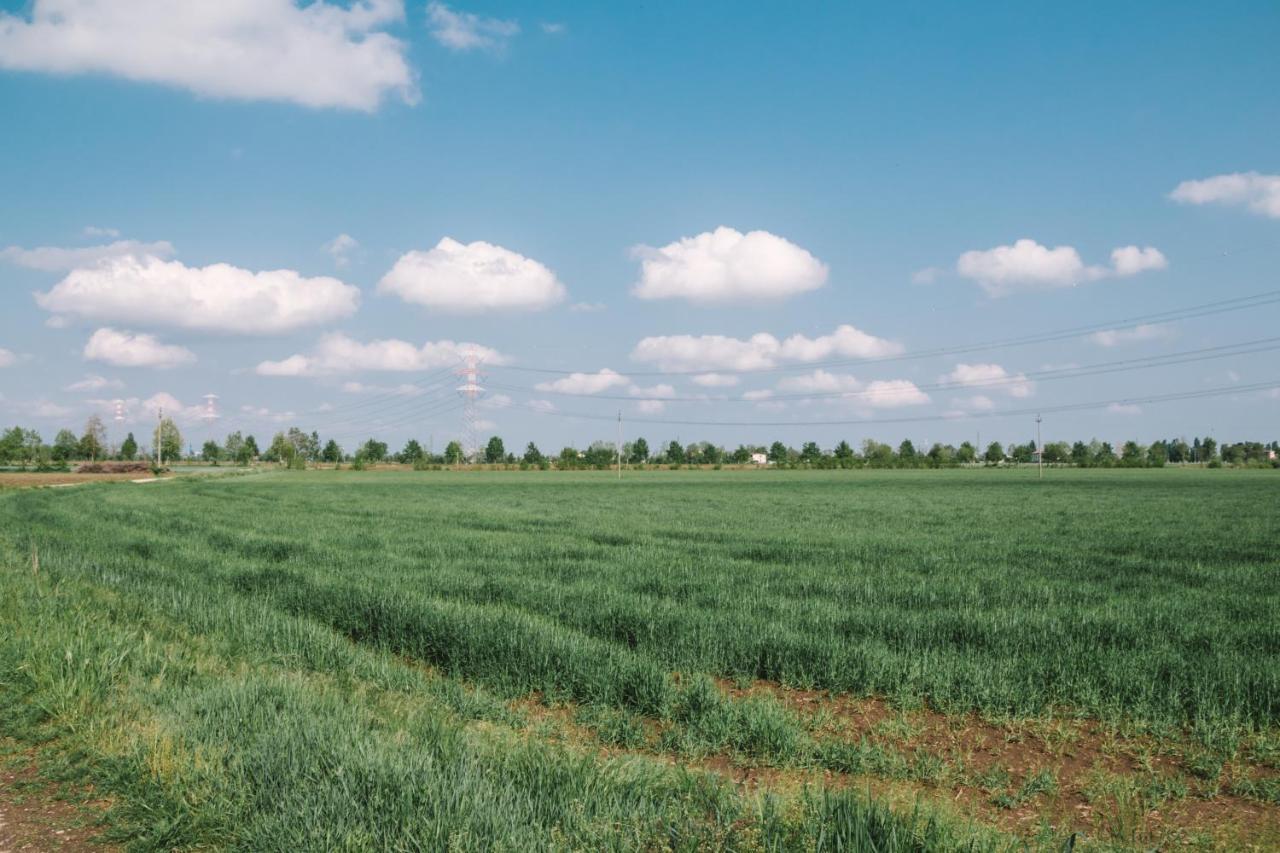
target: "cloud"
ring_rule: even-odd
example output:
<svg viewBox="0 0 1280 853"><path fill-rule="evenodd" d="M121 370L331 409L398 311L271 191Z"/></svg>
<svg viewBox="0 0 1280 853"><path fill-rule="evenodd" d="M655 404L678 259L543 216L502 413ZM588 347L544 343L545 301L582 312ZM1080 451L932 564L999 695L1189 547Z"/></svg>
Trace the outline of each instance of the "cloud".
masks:
<svg viewBox="0 0 1280 853"><path fill-rule="evenodd" d="M339 332L324 335L310 353L293 355L279 361L262 361L255 368L255 373L265 376L322 376L367 371L425 371L458 365L468 353L474 353L481 363L503 364L507 359L495 350L475 344L445 340L418 345L398 339L375 340L363 343Z"/></svg>
<svg viewBox="0 0 1280 853"><path fill-rule="evenodd" d="M541 22L540 27L545 34L552 35L563 35L567 30L566 24L558 22Z"/></svg>
<svg viewBox="0 0 1280 853"><path fill-rule="evenodd" d="M1028 379L1024 373L1011 373L998 364L988 363L970 364L960 363L950 372L939 377L940 383L965 387L990 387L997 391L1002 391L1016 398L1026 398L1034 393L1034 383Z"/></svg>
<svg viewBox="0 0 1280 853"><path fill-rule="evenodd" d="M992 411L996 405L990 397L983 395L974 395L958 402L966 409L974 411Z"/></svg>
<svg viewBox="0 0 1280 853"><path fill-rule="evenodd" d="M83 228L83 235L90 237L95 237L118 238L120 235L120 231L114 228L89 225Z"/></svg>
<svg viewBox="0 0 1280 853"><path fill-rule="evenodd" d="M631 292L641 299L681 298L695 303L708 304L738 302L774 302L821 287L827 279L828 267L800 246L766 231L752 231L745 234L722 225L713 231L682 239L660 248L637 246L631 252L641 260L641 276Z"/></svg>
<svg viewBox="0 0 1280 853"><path fill-rule="evenodd" d="M595 313L606 310L607 306L603 303L582 302L578 302L569 306L570 311L576 313Z"/></svg>
<svg viewBox="0 0 1280 853"><path fill-rule="evenodd" d="M240 410L243 415L256 420L280 424L296 421L297 415L292 411L274 411L267 407L259 407L245 404L241 406Z"/></svg>
<svg viewBox="0 0 1280 853"><path fill-rule="evenodd" d="M539 262L499 246L481 241L463 244L446 236L430 251L415 250L402 255L378 284L378 292L394 294L406 301L448 313L473 314L497 310L528 311L543 310L564 300L568 291L551 270Z"/></svg>
<svg viewBox="0 0 1280 853"><path fill-rule="evenodd" d="M896 408L930 403L930 397L909 380L877 380L869 383L859 398L859 401L874 408Z"/></svg>
<svg viewBox="0 0 1280 853"><path fill-rule="evenodd" d="M1176 336L1176 330L1168 324L1142 324L1126 329L1114 329L1098 331L1088 336L1088 340L1097 345L1108 348L1127 344L1168 339Z"/></svg>
<svg viewBox="0 0 1280 853"><path fill-rule="evenodd" d="M768 400L774 396L774 391L770 389L757 389L744 392L741 397L745 400L758 402Z"/></svg>
<svg viewBox="0 0 1280 853"><path fill-rule="evenodd" d="M901 344L865 333L850 325L841 325L830 334L811 339L797 333L781 341L769 333L757 333L746 340L718 335L680 335L647 337L638 342L631 355L633 361L656 364L660 370L671 372L696 371L745 371L770 369L787 362L801 363L840 358L875 358L902 353Z"/></svg>
<svg viewBox="0 0 1280 853"><path fill-rule="evenodd" d="M531 399L526 407L538 413L550 413L556 410L555 405L550 401L542 399Z"/></svg>
<svg viewBox="0 0 1280 853"><path fill-rule="evenodd" d="M292 0L254 0L250 2L189 3L160 0L34 0L29 17L0 13L0 68L66 75L98 73L184 89L201 96L238 100L286 101L314 108L339 108L374 111L390 93L412 105L419 97L414 75L405 59L405 43L379 30L404 18L403 0L359 0L348 7L323 0L299 5Z"/></svg>
<svg viewBox="0 0 1280 853"><path fill-rule="evenodd" d="M17 362L18 358L16 354L10 350L4 348L0 348L0 368L8 367L11 366Z"/></svg>
<svg viewBox="0 0 1280 853"><path fill-rule="evenodd" d="M976 281L990 297L1003 297L1019 292L1061 288L1110 277L1127 277L1144 271L1165 268L1168 262L1160 251L1152 247L1124 246L1111 252L1112 266L1086 266L1075 248L1070 246L1046 247L1033 240L1023 238L1010 245L1004 245L985 250L972 250L961 254L955 266L960 276Z"/></svg>
<svg viewBox="0 0 1280 853"><path fill-rule="evenodd" d="M22 402L12 401L11 407L28 417L44 419L66 418L73 414L75 410L69 407L44 399Z"/></svg>
<svg viewBox="0 0 1280 853"><path fill-rule="evenodd" d="M1132 404L1112 403L1107 407L1106 411L1110 413L1129 416L1138 415L1142 413L1140 405Z"/></svg>
<svg viewBox="0 0 1280 853"><path fill-rule="evenodd" d="M346 233L341 233L332 240L324 244L322 248L331 256L336 266L341 268L349 265L350 260L349 254L360 245L356 240Z"/></svg>
<svg viewBox="0 0 1280 853"><path fill-rule="evenodd" d="M441 2L430 2L427 7L428 22L431 35L437 42L454 51L486 50L501 51L509 39L521 32L517 21L481 17L472 13L455 11Z"/></svg>
<svg viewBox="0 0 1280 853"><path fill-rule="evenodd" d="M627 378L607 367L595 373L584 373L576 372L557 380L539 383L534 386L536 390L568 394L597 394L609 389L630 384Z"/></svg>
<svg viewBox="0 0 1280 853"><path fill-rule="evenodd" d="M639 413L646 414L658 414L664 412L666 408L666 404L662 400L656 399L646 399L636 402L636 409Z"/></svg>
<svg viewBox="0 0 1280 853"><path fill-rule="evenodd" d="M365 394L392 394L402 396L418 396L424 393L423 389L410 383L404 383L394 386L384 386L362 383L354 381L342 383L341 390L346 393Z"/></svg>
<svg viewBox="0 0 1280 853"><path fill-rule="evenodd" d="M126 411L130 411L139 405L145 414L142 420L154 423L160 414L179 423L192 423L204 420L207 413L203 405L184 405L178 398L167 392L159 392L139 403L134 397L125 402Z"/></svg>
<svg viewBox="0 0 1280 853"><path fill-rule="evenodd" d="M740 380L738 376L711 372L709 373L699 374L690 378L693 383L703 387L732 387L738 385Z"/></svg>
<svg viewBox="0 0 1280 853"><path fill-rule="evenodd" d="M831 394L845 392L856 392L864 386L856 377L846 374L836 374L820 369L810 374L788 377L778 381L777 388L781 391L798 394Z"/></svg>
<svg viewBox="0 0 1280 853"><path fill-rule="evenodd" d="M628 394L633 397L644 398L652 400L673 399L676 397L676 391L672 385L664 383L661 383L647 388L636 385L632 385L628 390Z"/></svg>
<svg viewBox="0 0 1280 853"><path fill-rule="evenodd" d="M1111 254L1112 266L1115 275L1121 277L1131 276L1145 271L1166 269L1168 265L1166 257L1158 250L1152 247L1140 248L1132 245L1114 249Z"/></svg>
<svg viewBox="0 0 1280 853"><path fill-rule="evenodd" d="M146 243L132 240L123 240L104 245L72 248L54 247L39 247L28 250L14 245L0 250L0 259L19 266L49 272L65 272L81 268L94 267L107 260L141 255L167 259L174 254L174 247L166 241L150 242Z"/></svg>
<svg viewBox="0 0 1280 853"><path fill-rule="evenodd" d="M359 303L359 290L332 277L307 278L290 269L254 272L223 263L191 268L178 261L164 261L157 257L127 255L103 260L94 267L73 270L47 293L36 293L36 303L50 312L97 322L126 322L137 325L168 326L194 330L246 334L273 334L330 322L353 314Z"/></svg>
<svg viewBox="0 0 1280 853"><path fill-rule="evenodd" d="M932 284L946 271L938 267L931 266L920 269L913 273L911 279L914 284Z"/></svg>
<svg viewBox="0 0 1280 853"><path fill-rule="evenodd" d="M124 383L117 379L110 379L94 374L88 374L82 379L72 383L64 389L69 392L95 392L105 390L117 390L124 387Z"/></svg>
<svg viewBox="0 0 1280 853"><path fill-rule="evenodd" d="M1272 218L1280 218L1280 175L1269 175L1251 172L1224 174L1201 180L1190 180L1181 182L1169 195L1172 200L1186 204L1218 204L1247 207L1252 212Z"/></svg>
<svg viewBox="0 0 1280 853"><path fill-rule="evenodd" d="M168 369L193 363L196 359L195 354L185 347L164 344L152 335L120 331L107 327L94 332L83 349L83 357L87 360L101 361L118 367L141 367Z"/></svg>

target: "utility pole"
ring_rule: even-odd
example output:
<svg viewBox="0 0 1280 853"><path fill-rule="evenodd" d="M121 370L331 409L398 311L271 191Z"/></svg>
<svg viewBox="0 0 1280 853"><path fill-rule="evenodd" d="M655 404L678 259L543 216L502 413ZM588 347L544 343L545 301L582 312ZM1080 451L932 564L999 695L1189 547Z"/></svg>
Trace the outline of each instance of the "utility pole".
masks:
<svg viewBox="0 0 1280 853"><path fill-rule="evenodd" d="M621 479L622 475L622 456L623 438L622 415L620 408L618 414L618 428L617 451L617 460L618 478Z"/></svg>
<svg viewBox="0 0 1280 853"><path fill-rule="evenodd" d="M1038 412L1036 417L1037 431L1037 441L1038 479L1043 479L1043 448L1041 438L1041 416Z"/></svg>
<svg viewBox="0 0 1280 853"><path fill-rule="evenodd" d="M161 468L163 463L162 435L163 415L163 408L158 406L157 417L157 422L155 448L155 454L157 462L157 468Z"/></svg>

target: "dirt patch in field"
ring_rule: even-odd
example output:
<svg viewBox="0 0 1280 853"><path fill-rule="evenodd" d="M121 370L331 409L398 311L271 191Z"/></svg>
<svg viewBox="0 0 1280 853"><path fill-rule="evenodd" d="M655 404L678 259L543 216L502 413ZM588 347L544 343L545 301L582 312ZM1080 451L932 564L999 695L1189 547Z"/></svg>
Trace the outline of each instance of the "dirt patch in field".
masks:
<svg viewBox="0 0 1280 853"><path fill-rule="evenodd" d="M126 481L136 479L140 476L138 472L126 473L27 472L0 472L0 489L10 489L76 485L95 482Z"/></svg>
<svg viewBox="0 0 1280 853"><path fill-rule="evenodd" d="M804 786L820 785L835 789L854 787L908 806L915 796L931 800L987 825L1028 838L1038 837L1048 827L1057 838L1075 832L1099 841L1146 847L1195 847L1213 849L1280 849L1280 805L1229 794L1232 773L1258 778L1274 776L1273 770L1238 762L1209 779L1189 773L1185 760L1197 747L1190 741L1121 736L1098 721L1071 719L1024 720L996 723L971 714L949 716L926 709L900 711L882 699L832 695L822 691L795 690L760 682L743 688L722 680L720 687L733 698L767 694L795 713L818 741L868 742L894 751L911 762L932 761L938 769L931 777L905 778L852 774L806 766L776 766L724 754L690 757L660 751L662 721L644 720L645 744L629 749L603 742L570 704L545 705L537 694L511 704L530 721L528 733L596 752L602 758L644 754L678 766L715 773L732 781L745 792L798 790Z"/></svg>
<svg viewBox="0 0 1280 853"><path fill-rule="evenodd" d="M94 799L91 792L80 791L86 796L83 801L73 802L59 796L57 787L40 778L32 756L26 755L10 761L0 771L0 853L17 853L23 851L114 851L118 847L95 840L100 831L96 825L109 804L105 801Z"/></svg>

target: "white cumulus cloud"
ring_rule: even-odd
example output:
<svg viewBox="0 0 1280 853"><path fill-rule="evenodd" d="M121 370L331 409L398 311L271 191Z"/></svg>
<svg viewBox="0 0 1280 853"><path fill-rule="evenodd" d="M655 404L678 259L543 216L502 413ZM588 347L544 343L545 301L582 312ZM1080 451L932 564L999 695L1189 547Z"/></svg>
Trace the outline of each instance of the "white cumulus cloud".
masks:
<svg viewBox="0 0 1280 853"><path fill-rule="evenodd" d="M734 375L711 372L692 376L691 379L693 383L703 387L733 387L740 383L739 377Z"/></svg>
<svg viewBox="0 0 1280 853"><path fill-rule="evenodd" d="M1252 212L1272 218L1280 218L1280 175L1271 175L1251 172L1224 174L1205 179L1182 181L1170 194L1170 198L1180 203L1193 204L1216 204L1245 206Z"/></svg>
<svg viewBox="0 0 1280 853"><path fill-rule="evenodd" d="M389 339L361 342L341 333L331 333L322 337L310 353L296 354L279 361L263 361L256 366L255 373L266 376L322 376L367 371L423 371L459 365L468 354L473 354L481 363L502 364L507 359L495 350L475 344L445 340L418 345L398 339Z"/></svg>
<svg viewBox="0 0 1280 853"><path fill-rule="evenodd" d="M471 314L497 310L533 311L546 309L564 300L567 290L551 270L537 261L496 245L482 241L464 244L447 237L429 251L411 251L403 254L378 284L378 292L394 294L406 301L448 313Z"/></svg>
<svg viewBox="0 0 1280 853"><path fill-rule="evenodd" d="M612 388L629 385L629 379L607 367L595 373L586 373L576 372L556 380L535 384L536 389L542 391L569 394L597 394Z"/></svg>
<svg viewBox="0 0 1280 853"><path fill-rule="evenodd" d="M48 292L35 294L38 305L52 313L98 322L117 322L239 334L272 334L333 321L353 314L359 303L359 290L332 277L304 277L290 269L255 272L223 263L191 268L178 261L166 261L154 256L127 255L103 260L93 267L73 270Z"/></svg>
<svg viewBox="0 0 1280 853"><path fill-rule="evenodd" d="M403 0L359 0L349 5L324 1L298 4L295 0L225 0L221 2L176 2L172 0L34 0L28 16L0 13L0 68L66 75L98 73L184 89L202 96L226 99L284 101L315 108L331 107L373 111L392 93L411 105L419 99L414 74L405 60L405 43L380 30L404 18Z"/></svg>
<svg viewBox="0 0 1280 853"><path fill-rule="evenodd" d="M345 267L349 265L351 252L360 246L357 240L345 233L341 233L322 247L332 258L336 267Z"/></svg>
<svg viewBox="0 0 1280 853"><path fill-rule="evenodd" d="M8 367L16 363L18 359L16 354L10 350L4 348L0 348L0 368Z"/></svg>
<svg viewBox="0 0 1280 853"><path fill-rule="evenodd" d="M1107 412L1114 414L1130 416L1141 414L1142 410L1140 406L1135 404L1111 403L1107 408Z"/></svg>
<svg viewBox="0 0 1280 853"><path fill-rule="evenodd" d="M777 386L780 391L797 394L828 394L858 391L863 388L863 383L850 374L837 374L819 369L810 374L787 377L779 381Z"/></svg>
<svg viewBox="0 0 1280 853"><path fill-rule="evenodd" d="M150 256L160 258L168 258L174 254L174 247L166 241L142 242L131 240L121 240L105 245L82 247L41 247L26 249L16 246L10 246L0 250L0 259L27 268L50 272L65 272L79 268L94 267L106 260L134 256Z"/></svg>
<svg viewBox="0 0 1280 853"><path fill-rule="evenodd" d="M1141 324L1131 328L1102 330L1091 334L1088 339L1097 345L1108 348L1127 344L1170 339L1176 335L1176 330L1172 326L1165 324Z"/></svg>
<svg viewBox="0 0 1280 853"><path fill-rule="evenodd" d="M1152 247L1125 246L1115 249L1111 254L1112 266L1086 265L1077 250L1070 246L1047 247L1031 239L1023 238L1010 245L1003 245L985 250L971 250L961 254L955 268L960 276L976 281L990 297L1006 296L1019 292L1061 288L1110 277L1126 277L1145 271L1165 268L1168 262L1160 251Z"/></svg>
<svg viewBox="0 0 1280 853"><path fill-rule="evenodd" d="M869 383L861 394L859 401L874 408L896 408L930 403L930 397L909 380L877 380Z"/></svg>
<svg viewBox="0 0 1280 853"><path fill-rule="evenodd" d="M827 279L827 266L798 245L766 231L752 231L744 234L732 228L721 226L712 231L681 239L659 248L637 245L632 253L641 260L641 275L632 292L641 299L681 298L695 303L764 302L776 301L821 287Z"/></svg>
<svg viewBox="0 0 1280 853"><path fill-rule="evenodd" d="M105 237L114 239L120 236L120 231L114 228L89 225L83 228L83 235L90 237Z"/></svg>
<svg viewBox="0 0 1280 853"><path fill-rule="evenodd" d="M508 40L521 32L517 21L481 17L473 13L456 11L439 2L430 2L427 7L428 22L431 34L439 43L455 51L486 50L498 51L505 47Z"/></svg>
<svg viewBox="0 0 1280 853"><path fill-rule="evenodd" d="M988 387L1006 393L1015 398L1023 398L1031 396L1034 392L1034 383L1027 379L1024 373L1012 373L999 364L985 363L972 364L960 363L953 370L939 378L939 383L969 387Z"/></svg>
<svg viewBox="0 0 1280 853"><path fill-rule="evenodd" d="M784 363L802 363L834 359L878 358L902 353L902 346L898 343L868 334L850 325L841 325L830 334L812 338L797 333L783 340L767 333L758 333L746 339L715 335L680 335L647 337L638 342L631 355L633 361L655 364L660 370L671 372L694 371L744 371L769 369Z"/></svg>
<svg viewBox="0 0 1280 853"><path fill-rule="evenodd" d="M131 333L106 327L99 329L92 334L83 350L83 357L87 360L101 361L115 366L126 367L144 367L166 369L193 363L196 359L194 353L184 347L164 344L152 335Z"/></svg>
<svg viewBox="0 0 1280 853"><path fill-rule="evenodd" d="M87 374L84 378L66 386L65 390L69 392L95 392L105 390L116 390L124 387L124 383L117 379L111 379L95 374Z"/></svg>

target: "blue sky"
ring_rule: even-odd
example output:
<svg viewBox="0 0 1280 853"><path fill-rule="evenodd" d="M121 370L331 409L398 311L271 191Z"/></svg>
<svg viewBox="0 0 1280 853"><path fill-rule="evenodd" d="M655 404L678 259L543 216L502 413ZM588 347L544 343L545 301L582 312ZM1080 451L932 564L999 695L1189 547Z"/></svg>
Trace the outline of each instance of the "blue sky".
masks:
<svg viewBox="0 0 1280 853"><path fill-rule="evenodd" d="M1276 304L1170 322L1130 322L1111 333L923 358L899 356L1122 320L1274 290L1280 250L1280 51L1280 10L1273 4L1119 4L858 5L482 3L228 3L209 16L171 2L0 3L0 282L0 418L51 432L101 412L114 434L150 423L157 404L176 409L192 441L238 429L263 436L296 423L353 446L370 432L398 445L411 436L440 445L462 429L451 371L464 341L486 352L483 431L549 448L614 436L613 424L570 415L625 416L628 435L724 442L816 441L1027 439L1032 416L990 414L1278 381L1275 350L1074 377L1071 369L1274 337ZM1194 436L1274 440L1280 393L1253 389L1201 399L1092 408L1046 415L1046 439ZM219 394L217 422L199 418L205 393Z"/></svg>

